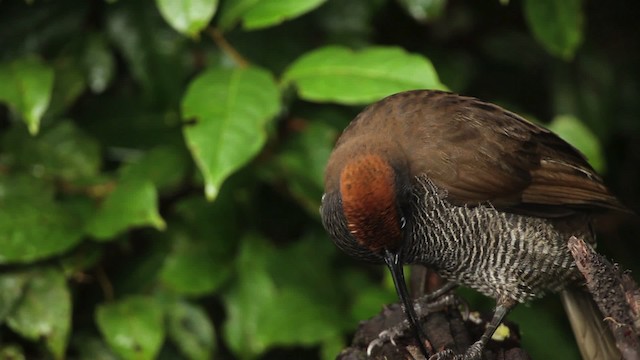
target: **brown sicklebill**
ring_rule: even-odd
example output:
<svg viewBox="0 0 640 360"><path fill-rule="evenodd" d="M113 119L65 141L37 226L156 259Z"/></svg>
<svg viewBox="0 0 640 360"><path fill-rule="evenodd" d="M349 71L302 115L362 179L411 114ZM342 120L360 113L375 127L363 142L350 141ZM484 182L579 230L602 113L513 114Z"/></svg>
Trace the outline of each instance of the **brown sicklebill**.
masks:
<svg viewBox="0 0 640 360"><path fill-rule="evenodd" d="M467 286L495 299L497 303L493 318L482 337L463 354L454 354L450 349L431 356L436 359L480 359L485 346L504 317L515 305L555 292L560 292L583 358L608 360L621 358L612 337L588 293L581 288L580 276L567 245L569 238L575 236L591 243L595 241L591 221L593 214L607 210L627 211L611 193L580 152L548 130L498 106L477 99L439 91L417 90L392 95L366 108L347 127L337 142L327 165L321 213L324 226L337 246L348 254L362 260L386 263L390 270L407 316L423 352L427 356L423 333L408 295L402 269L402 264L423 264L436 271L453 285Z"/></svg>

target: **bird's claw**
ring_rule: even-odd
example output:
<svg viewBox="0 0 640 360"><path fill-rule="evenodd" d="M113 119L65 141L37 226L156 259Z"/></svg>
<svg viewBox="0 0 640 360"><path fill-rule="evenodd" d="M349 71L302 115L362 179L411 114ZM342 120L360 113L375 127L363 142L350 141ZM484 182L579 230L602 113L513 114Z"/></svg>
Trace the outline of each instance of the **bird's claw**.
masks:
<svg viewBox="0 0 640 360"><path fill-rule="evenodd" d="M477 341L471 346L467 350L464 354L455 354L454 350L448 349L444 350L435 354L428 359L431 360L477 360L481 359L484 345L481 341Z"/></svg>
<svg viewBox="0 0 640 360"><path fill-rule="evenodd" d="M391 328L385 330L379 333L377 338L370 342L367 348L367 355L370 356L375 348L379 346L382 346L385 342L389 342L395 346L397 346L395 339L403 334L405 330L409 329L408 322L404 321L399 324Z"/></svg>

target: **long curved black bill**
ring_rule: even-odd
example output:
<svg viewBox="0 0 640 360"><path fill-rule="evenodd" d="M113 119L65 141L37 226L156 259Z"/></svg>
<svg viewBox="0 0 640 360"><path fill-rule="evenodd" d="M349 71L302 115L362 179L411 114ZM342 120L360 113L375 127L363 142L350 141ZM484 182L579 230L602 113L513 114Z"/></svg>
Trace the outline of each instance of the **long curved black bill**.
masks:
<svg viewBox="0 0 640 360"><path fill-rule="evenodd" d="M404 277L403 266L399 259L399 254L390 252L389 250L385 250L384 255L384 259L391 273L397 293L403 304L404 312L408 319L420 348L420 349L424 356L428 359L429 355L425 347L424 334L413 307L413 303L409 295Z"/></svg>

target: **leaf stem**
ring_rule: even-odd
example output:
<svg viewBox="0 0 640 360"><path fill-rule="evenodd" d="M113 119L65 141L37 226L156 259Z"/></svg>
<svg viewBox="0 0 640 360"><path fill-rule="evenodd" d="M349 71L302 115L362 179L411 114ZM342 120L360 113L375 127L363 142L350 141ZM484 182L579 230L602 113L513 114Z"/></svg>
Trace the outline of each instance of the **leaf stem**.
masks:
<svg viewBox="0 0 640 360"><path fill-rule="evenodd" d="M206 30L216 44L220 49L234 60L239 67L245 68L249 66L250 62L237 51L225 38L221 31L215 28L211 27Z"/></svg>
<svg viewBox="0 0 640 360"><path fill-rule="evenodd" d="M113 286L106 273L103 267L101 265L96 268L96 278L98 281L98 283L102 290L106 300L110 302L114 300L114 291Z"/></svg>

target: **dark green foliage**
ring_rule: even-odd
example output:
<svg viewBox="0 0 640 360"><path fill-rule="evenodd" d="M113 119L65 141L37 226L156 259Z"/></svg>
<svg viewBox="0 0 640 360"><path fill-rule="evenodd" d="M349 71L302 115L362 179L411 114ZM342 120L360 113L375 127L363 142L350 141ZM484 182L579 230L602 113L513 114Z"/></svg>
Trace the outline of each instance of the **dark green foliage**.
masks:
<svg viewBox="0 0 640 360"><path fill-rule="evenodd" d="M18 1L0 1L0 340L0 358L72 358L89 359L334 358L357 325L396 299L392 285L377 266L364 268L336 250L321 227L317 210L323 193L323 169L337 135L363 106L395 92L418 88L449 89L496 102L545 124L582 150L631 209L640 205L640 96L638 8L635 3L538 0L511 1L401 0L158 0ZM514 313L533 357L548 358L550 348L563 349L562 359L577 356L556 298L550 298ZM630 246L640 235L637 225L614 217L605 224L601 249L628 268L636 266Z"/></svg>

